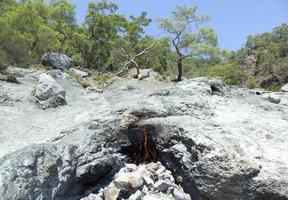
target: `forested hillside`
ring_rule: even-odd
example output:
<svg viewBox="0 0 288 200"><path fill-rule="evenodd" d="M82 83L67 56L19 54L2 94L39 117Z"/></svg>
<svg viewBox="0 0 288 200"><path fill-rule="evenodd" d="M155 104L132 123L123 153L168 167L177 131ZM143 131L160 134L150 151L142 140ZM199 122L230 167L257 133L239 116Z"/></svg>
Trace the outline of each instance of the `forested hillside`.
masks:
<svg viewBox="0 0 288 200"><path fill-rule="evenodd" d="M272 32L268 32L260 34L253 36L248 36L247 41L245 46L237 52L235 60L245 68L243 69L247 69L251 75L255 77L261 86L265 88L276 90L282 85L288 82L288 24L283 24L279 26L274 28Z"/></svg>
<svg viewBox="0 0 288 200"><path fill-rule="evenodd" d="M147 18L145 11L137 16L132 16L128 19L117 13L117 5L104 0L98 3L90 3L84 25L79 27L76 23L75 14L75 7L67 0L55 0L51 1L47 4L42 0L16 2L11 0L2 2L0 6L0 24L1 28L0 35L0 57L2 61L11 64L26 65L32 63L39 63L41 57L45 52L50 51L60 52L72 57L75 63L83 67L92 68L99 70L111 70L116 71L125 60L119 53L120 47L125 49L128 52L138 52L154 43L156 43L154 48L150 52L148 61L148 56L142 56L139 62L142 66L151 66L158 71L166 71L171 52L168 39L163 38L158 40L144 35L143 27L150 25L151 19Z"/></svg>
<svg viewBox="0 0 288 200"><path fill-rule="evenodd" d="M213 77L218 76L222 77L226 83L254 88L259 86L270 89L275 90L288 81L288 57L288 25L284 24L276 28L271 32L248 37L246 45L236 53L219 47L216 31L204 25L210 20L209 16L198 12L197 7L178 6L171 15L159 21L159 27L167 33L164 38L156 38L146 35L144 30L152 21L145 11L136 16L126 17L118 13L118 5L106 0L90 3L86 15L84 23L80 25L76 23L75 6L68 0L51 0L47 2L43 0L24 0L20 1L10 0L0 1L0 59L2 69L7 65L16 65L20 67L28 67L34 64L39 64L42 55L47 52L57 52L65 54L73 58L75 65L87 69L102 72L111 72L116 74L125 68L151 68L164 76L177 77L178 82L183 77L209 76Z"/></svg>

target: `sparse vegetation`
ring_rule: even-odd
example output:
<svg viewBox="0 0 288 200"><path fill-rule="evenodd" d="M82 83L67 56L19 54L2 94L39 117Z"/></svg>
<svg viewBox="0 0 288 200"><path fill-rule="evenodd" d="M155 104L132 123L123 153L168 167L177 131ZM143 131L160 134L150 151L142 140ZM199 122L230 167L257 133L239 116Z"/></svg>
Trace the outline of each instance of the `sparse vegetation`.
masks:
<svg viewBox="0 0 288 200"><path fill-rule="evenodd" d="M248 36L246 44L243 48L236 52L233 59L245 68L252 76L256 78L257 82L263 87L270 90L277 90L284 84L288 82L288 24L283 24L279 26L274 28L272 32L268 32L260 34L253 36Z"/></svg>
<svg viewBox="0 0 288 200"><path fill-rule="evenodd" d="M70 70L66 72L68 74L74 78L75 78L78 83L84 88L90 87L92 85L88 82L90 81L86 78L84 78L80 76L73 72L73 71Z"/></svg>
<svg viewBox="0 0 288 200"><path fill-rule="evenodd" d="M256 81L251 75L238 65L236 64L226 64L222 65L219 65L207 68L201 72L201 76L215 77L219 77L223 79L226 84L231 85L245 86L249 88L254 88L259 86Z"/></svg>

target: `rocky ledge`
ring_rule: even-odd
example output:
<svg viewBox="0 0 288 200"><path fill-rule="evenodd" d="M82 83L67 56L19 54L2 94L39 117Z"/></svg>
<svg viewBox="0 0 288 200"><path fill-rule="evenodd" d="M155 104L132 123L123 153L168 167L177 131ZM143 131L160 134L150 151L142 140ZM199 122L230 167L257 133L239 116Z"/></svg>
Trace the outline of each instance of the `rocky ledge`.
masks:
<svg viewBox="0 0 288 200"><path fill-rule="evenodd" d="M200 78L183 81L179 83L166 83L153 80L118 79L105 88L103 93L93 92L84 89L71 77L60 71L48 72L66 92L67 105L43 110L36 106L30 98L31 92L37 87L40 75L46 71L12 69L21 84L1 82L0 93L0 144L0 200L31 200L38 199L45 200L108 199L107 194L113 199L200 199L288 199L288 95L284 91L266 96L267 91L246 89L226 86L220 79ZM157 165L154 170L157 175L147 173L147 166ZM166 176L157 173L159 167Z"/></svg>

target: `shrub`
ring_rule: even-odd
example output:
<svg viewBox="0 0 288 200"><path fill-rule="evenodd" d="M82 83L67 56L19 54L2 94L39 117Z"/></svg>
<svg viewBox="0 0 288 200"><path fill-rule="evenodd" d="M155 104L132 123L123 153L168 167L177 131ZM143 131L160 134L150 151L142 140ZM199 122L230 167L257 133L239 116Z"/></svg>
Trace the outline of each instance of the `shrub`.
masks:
<svg viewBox="0 0 288 200"><path fill-rule="evenodd" d="M114 76L108 73L104 73L94 72L95 73L91 73L93 74L91 75L93 79L98 83L96 84L103 85L107 83L110 82L113 77Z"/></svg>
<svg viewBox="0 0 288 200"><path fill-rule="evenodd" d="M66 73L75 78L78 83L84 88L90 87L91 85L87 79L83 78L80 76L74 73L74 72L70 70L66 72Z"/></svg>
<svg viewBox="0 0 288 200"><path fill-rule="evenodd" d="M200 73L202 77L203 76L214 77L219 77L223 79L226 84L230 85L245 86L249 88L252 88L259 87L259 85L255 79L250 75L242 68L239 65L235 64L225 64L223 65L219 65L207 68Z"/></svg>
<svg viewBox="0 0 288 200"><path fill-rule="evenodd" d="M246 85L249 89L260 88L261 87L259 83L257 82L255 78L250 75L249 76L249 77L247 81L246 80Z"/></svg>
<svg viewBox="0 0 288 200"><path fill-rule="evenodd" d="M275 92L280 90L281 88L281 86L279 84L275 83L274 83L269 87L268 86L267 90Z"/></svg>

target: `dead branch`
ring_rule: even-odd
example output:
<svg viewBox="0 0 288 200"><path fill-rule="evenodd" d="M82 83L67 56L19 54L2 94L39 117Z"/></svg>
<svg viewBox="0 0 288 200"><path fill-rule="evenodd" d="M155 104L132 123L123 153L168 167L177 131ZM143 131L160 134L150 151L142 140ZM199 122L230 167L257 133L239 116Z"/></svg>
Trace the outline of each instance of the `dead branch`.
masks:
<svg viewBox="0 0 288 200"><path fill-rule="evenodd" d="M128 54L122 46L120 49L120 55L124 58L128 60L125 64L123 68L120 72L116 73L116 76L122 73L128 69L128 66L130 63L135 65L136 67L137 72L134 77L137 78L138 78L138 77L140 73L139 65L138 64L135 60L139 57L140 57L145 54L154 47L155 43L153 43L153 44L143 50L139 53L135 55L129 54Z"/></svg>

